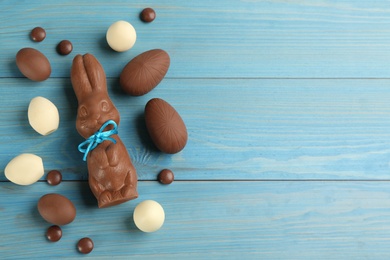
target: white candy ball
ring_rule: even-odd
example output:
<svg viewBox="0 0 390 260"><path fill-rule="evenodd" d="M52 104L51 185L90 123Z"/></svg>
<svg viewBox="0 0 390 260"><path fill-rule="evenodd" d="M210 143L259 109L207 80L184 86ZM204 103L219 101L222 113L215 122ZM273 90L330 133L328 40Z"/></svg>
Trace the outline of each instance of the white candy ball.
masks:
<svg viewBox="0 0 390 260"><path fill-rule="evenodd" d="M134 211L133 217L135 224L141 231L146 232L154 232L160 229L163 224L165 219L165 215L164 211L162 207L158 202L151 200L145 200L137 205Z"/></svg>
<svg viewBox="0 0 390 260"><path fill-rule="evenodd" d="M136 32L133 26L129 23L125 21L118 21L114 23L108 28L106 35L106 39L110 47L114 50L118 52L123 52L128 50L133 47L136 41Z"/></svg>
<svg viewBox="0 0 390 260"><path fill-rule="evenodd" d="M4 171L6 178L12 182L19 185L29 185L34 183L38 181L44 174L44 170L43 163L41 157L33 154L25 153L26 154L21 154L12 159L7 165Z"/></svg>
<svg viewBox="0 0 390 260"><path fill-rule="evenodd" d="M59 113L57 107L49 100L43 97L38 96L38 97L33 98L30 102L28 109L28 119L31 126L37 132L42 135L47 135L57 130L59 125Z"/></svg>

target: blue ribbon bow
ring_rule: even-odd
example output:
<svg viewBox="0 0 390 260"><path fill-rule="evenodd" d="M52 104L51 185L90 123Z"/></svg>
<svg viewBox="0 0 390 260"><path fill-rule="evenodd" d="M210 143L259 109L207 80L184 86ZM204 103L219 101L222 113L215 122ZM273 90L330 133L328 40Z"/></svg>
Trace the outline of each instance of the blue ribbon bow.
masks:
<svg viewBox="0 0 390 260"><path fill-rule="evenodd" d="M84 154L83 160L86 161L87 156L89 152L93 150L96 146L106 140L108 140L114 143L115 145L116 141L114 138L110 137L111 135L118 134L117 126L116 122L112 120L108 120L107 122L103 124L101 128L94 134L87 139L78 146L78 150ZM104 131L104 129L109 125L113 125L114 128L112 130ZM85 148L83 147L88 146Z"/></svg>

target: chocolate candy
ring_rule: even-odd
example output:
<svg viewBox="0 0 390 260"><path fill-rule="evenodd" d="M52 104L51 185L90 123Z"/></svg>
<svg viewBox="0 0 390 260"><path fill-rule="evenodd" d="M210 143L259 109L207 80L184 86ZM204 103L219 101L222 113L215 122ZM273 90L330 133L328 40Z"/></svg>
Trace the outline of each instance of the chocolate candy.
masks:
<svg viewBox="0 0 390 260"><path fill-rule="evenodd" d="M49 100L43 97L38 96L38 97L33 98L30 102L28 109L28 119L29 123L33 129L37 132L42 135L48 135L52 133L58 129L59 125L59 113L57 107Z"/></svg>
<svg viewBox="0 0 390 260"><path fill-rule="evenodd" d="M77 244L77 248L80 253L86 254L90 253L93 249L94 248L94 244L92 240L90 238L86 237L85 237L81 239L80 239Z"/></svg>
<svg viewBox="0 0 390 260"><path fill-rule="evenodd" d="M46 177L47 183L54 186L59 184L62 180L62 175L60 171L56 170L53 170L49 171Z"/></svg>
<svg viewBox="0 0 390 260"><path fill-rule="evenodd" d="M170 64L170 58L167 52L163 50L159 49L154 49L142 53L134 58L125 66L120 75L120 85L123 91L130 95L137 96L143 95L147 93L157 86L165 76L169 68Z"/></svg>
<svg viewBox="0 0 390 260"><path fill-rule="evenodd" d="M158 181L163 184L171 184L174 180L174 174L171 170L167 169L163 169L158 175Z"/></svg>
<svg viewBox="0 0 390 260"><path fill-rule="evenodd" d="M133 26L129 23L125 21L118 21L114 23L108 28L106 35L106 38L107 42L112 49L118 52L123 52L128 50L133 47L136 41L136 32Z"/></svg>
<svg viewBox="0 0 390 260"><path fill-rule="evenodd" d="M55 225L64 225L68 224L72 222L76 216L76 209L73 203L69 199L62 195L54 193L50 193L43 196L39 199L37 207L40 214L46 221Z"/></svg>
<svg viewBox="0 0 390 260"><path fill-rule="evenodd" d="M110 136L111 140L105 140L98 144L94 149L89 151L86 158L88 167L90 188L98 201L98 206L101 208L115 205L138 197L137 189L137 173L132 163L126 148L117 134L113 133ZM106 123L112 121L119 125L120 117L119 113L108 95L107 89L105 72L97 59L92 54L85 54L84 56L78 55L74 58L71 71L71 80L78 102L78 111L76 121L76 128L80 135L87 139L92 136ZM108 125L105 130L113 130L114 126Z"/></svg>
<svg viewBox="0 0 390 260"><path fill-rule="evenodd" d="M17 66L22 74L31 80L36 81L41 81L45 80L50 77L51 71L51 66L49 61L44 54L37 50L32 48L24 48L19 50L16 56L16 62Z"/></svg>
<svg viewBox="0 0 390 260"><path fill-rule="evenodd" d="M73 47L72 43L68 40L62 40L57 46L57 52L61 55L67 55L71 53L73 49Z"/></svg>
<svg viewBox="0 0 390 260"><path fill-rule="evenodd" d="M145 120L147 129L150 136L152 140L158 149L166 153L173 154L178 152L182 150L186 145L188 136L186 127L182 119L175 109L171 105L165 101L158 98L154 98L147 103L145 107Z"/></svg>
<svg viewBox="0 0 390 260"><path fill-rule="evenodd" d="M153 21L156 17L156 14L154 10L153 9L148 7L148 8L143 9L141 13L140 14L140 19L144 22L148 23Z"/></svg>
<svg viewBox="0 0 390 260"><path fill-rule="evenodd" d="M17 156L10 161L7 165L4 171L6 178L12 182L19 185L30 185L36 182L43 176L44 172L44 168L43 163L41 157L34 154L29 153L25 153Z"/></svg>
<svg viewBox="0 0 390 260"><path fill-rule="evenodd" d="M49 227L46 233L46 236L49 241L56 242L60 240L62 236L62 230L58 225L54 225Z"/></svg>
<svg viewBox="0 0 390 260"><path fill-rule="evenodd" d="M132 216L136 226L142 231L145 232L155 232L161 228L165 220L165 214L164 210L161 205L157 202L152 200L145 200L137 205Z"/></svg>
<svg viewBox="0 0 390 260"><path fill-rule="evenodd" d="M31 39L36 42L40 42L44 40L46 36L46 33L44 29L40 27L36 27L31 31L30 35Z"/></svg>

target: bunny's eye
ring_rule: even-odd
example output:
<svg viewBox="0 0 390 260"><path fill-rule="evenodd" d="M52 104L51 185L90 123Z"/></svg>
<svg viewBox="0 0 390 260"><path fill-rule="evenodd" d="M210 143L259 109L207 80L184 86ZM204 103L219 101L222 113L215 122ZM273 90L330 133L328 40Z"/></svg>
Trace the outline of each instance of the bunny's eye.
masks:
<svg viewBox="0 0 390 260"><path fill-rule="evenodd" d="M106 100L102 100L104 101L101 101L100 106L101 106L101 110L104 112L110 111L109 110L109 105L107 101Z"/></svg>
<svg viewBox="0 0 390 260"><path fill-rule="evenodd" d="M82 117L86 117L88 114L87 108L85 106L81 106L79 109L79 115Z"/></svg>

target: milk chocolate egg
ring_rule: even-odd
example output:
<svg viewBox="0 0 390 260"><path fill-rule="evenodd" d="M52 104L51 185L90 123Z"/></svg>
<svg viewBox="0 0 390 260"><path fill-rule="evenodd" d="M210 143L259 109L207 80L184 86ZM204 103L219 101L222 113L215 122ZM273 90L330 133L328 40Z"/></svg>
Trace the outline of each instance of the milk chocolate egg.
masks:
<svg viewBox="0 0 390 260"><path fill-rule="evenodd" d="M163 50L159 49L153 49L140 54L134 58L125 66L120 75L120 85L124 92L130 95L135 96L140 96L145 94L149 92L159 84L166 74L168 70L170 63L170 58L167 52Z"/></svg>
<svg viewBox="0 0 390 260"><path fill-rule="evenodd" d="M37 50L32 48L24 48L19 50L16 56L16 62L17 66L22 74L31 80L36 81L41 81L45 80L50 77L51 71L51 66L49 61L44 54Z"/></svg>
<svg viewBox="0 0 390 260"><path fill-rule="evenodd" d="M178 152L182 150L186 145L188 136L186 127L182 119L178 113L170 104L163 100L159 98L154 98L147 103L145 107L145 120L147 129L152 140L158 149L166 153L173 154Z"/></svg>
<svg viewBox="0 0 390 260"><path fill-rule="evenodd" d="M59 194L54 193L50 193L43 196L39 199L37 207L39 212L43 219L50 223L57 225L65 225L71 223L75 219L76 213L76 209L73 203L66 197Z"/></svg>

